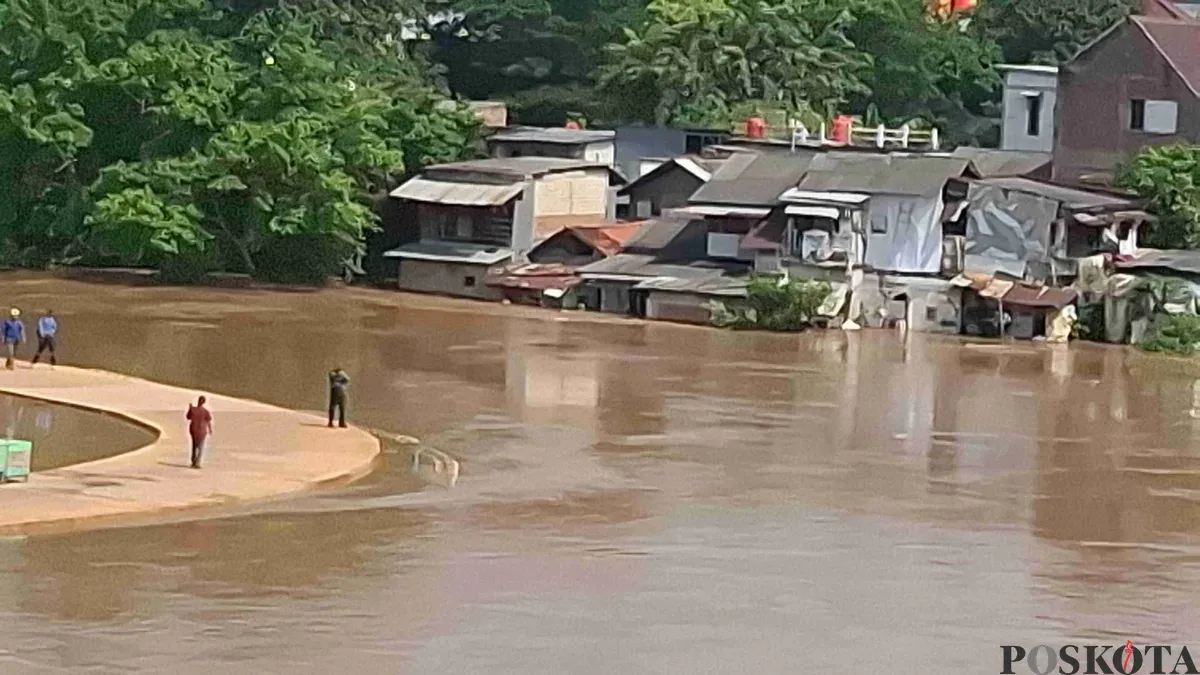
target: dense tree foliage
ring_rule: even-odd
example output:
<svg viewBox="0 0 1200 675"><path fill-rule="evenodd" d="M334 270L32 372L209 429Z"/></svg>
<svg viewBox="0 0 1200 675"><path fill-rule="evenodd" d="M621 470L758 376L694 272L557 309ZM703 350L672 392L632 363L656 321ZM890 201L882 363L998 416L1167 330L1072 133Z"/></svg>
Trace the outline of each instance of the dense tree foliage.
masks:
<svg viewBox="0 0 1200 675"><path fill-rule="evenodd" d="M1200 147L1187 144L1145 148L1120 173L1117 180L1121 185L1135 191L1159 217L1149 230L1141 235L1141 244L1166 248L1200 248Z"/></svg>
<svg viewBox="0 0 1200 675"><path fill-rule="evenodd" d="M409 166L460 156L474 127L466 113L440 110L438 96L419 79L420 67L407 62L398 46L373 37L362 18L329 1L241 6L202 0L4 0L0 5L0 231L7 263L38 264L57 258L154 265L184 277L214 269L244 271L268 278L309 279L336 272L361 251L364 233L375 225L367 197Z"/></svg>
<svg viewBox="0 0 1200 675"><path fill-rule="evenodd" d="M980 3L972 22L972 32L980 38L997 42L1002 47L1004 59L1010 63L1032 63L1055 64L1068 60L1084 46L1131 13L1140 4L1138 0L986 0Z"/></svg>
<svg viewBox="0 0 1200 675"><path fill-rule="evenodd" d="M604 47L619 36L624 27L637 24L644 9L644 0L443 0L431 6L433 20L425 27L436 59L445 69L445 78L452 92L470 99L499 99L507 101L515 118L527 124L559 124L569 118L595 118L603 115L603 104L595 96L592 75L602 61Z"/></svg>
<svg viewBox="0 0 1200 675"><path fill-rule="evenodd" d="M826 117L851 94L866 91L860 76L869 67L869 60L855 48L845 34L853 18L824 0L790 0L773 4L759 0L714 0L698 3L685 0L652 0L645 23L637 29L626 29L624 41L610 46L611 60L601 72L601 90L617 104L617 117L666 123L701 125L728 124L733 107L746 102L760 102L799 113L812 110Z"/></svg>

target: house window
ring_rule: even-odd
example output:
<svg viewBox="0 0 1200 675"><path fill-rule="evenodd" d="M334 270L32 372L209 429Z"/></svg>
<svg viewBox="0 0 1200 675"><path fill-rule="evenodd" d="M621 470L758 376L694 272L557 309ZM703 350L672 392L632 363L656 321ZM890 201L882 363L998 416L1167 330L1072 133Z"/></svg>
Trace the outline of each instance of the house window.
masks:
<svg viewBox="0 0 1200 675"><path fill-rule="evenodd" d="M702 148L712 145L718 144L722 142L722 137L717 135L712 135L696 134L687 134L685 138L685 154L694 154L699 153Z"/></svg>
<svg viewBox="0 0 1200 675"><path fill-rule="evenodd" d="M466 276L464 279L464 287L470 288L476 286L476 276Z"/></svg>
<svg viewBox="0 0 1200 675"><path fill-rule="evenodd" d="M1025 96L1026 104L1026 134L1032 137L1036 137L1040 136L1040 126L1042 110L1042 94L1035 94Z"/></svg>
<svg viewBox="0 0 1200 675"><path fill-rule="evenodd" d="M1134 99L1130 101L1129 112L1129 128L1132 130L1143 130L1145 126L1145 107L1146 101L1141 99Z"/></svg>
<svg viewBox="0 0 1200 675"><path fill-rule="evenodd" d="M936 322L938 318L938 310L936 306L932 306L930 307L926 307L925 317L928 322Z"/></svg>
<svg viewBox="0 0 1200 675"><path fill-rule="evenodd" d="M651 217L654 210L651 200L639 200L636 205L636 217L639 219L645 219Z"/></svg>
<svg viewBox="0 0 1200 675"><path fill-rule="evenodd" d="M1163 100L1151 100L1144 103L1144 129L1147 133L1164 134L1174 134L1177 130L1178 106L1176 102Z"/></svg>
<svg viewBox="0 0 1200 675"><path fill-rule="evenodd" d="M886 234L888 230L886 214L872 214L870 220L872 234Z"/></svg>

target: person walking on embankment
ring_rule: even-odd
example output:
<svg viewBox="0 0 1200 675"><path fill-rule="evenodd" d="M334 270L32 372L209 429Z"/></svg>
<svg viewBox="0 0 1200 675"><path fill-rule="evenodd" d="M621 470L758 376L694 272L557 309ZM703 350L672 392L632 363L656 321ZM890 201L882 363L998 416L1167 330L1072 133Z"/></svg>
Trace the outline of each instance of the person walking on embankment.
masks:
<svg viewBox="0 0 1200 675"><path fill-rule="evenodd" d="M200 469L202 457L209 437L213 433L212 416L209 410L205 407L206 397L200 395L197 405L189 407L186 418L189 422L189 432L191 439L191 468Z"/></svg>
<svg viewBox="0 0 1200 675"><path fill-rule="evenodd" d="M329 393L328 426L333 428L336 409L338 420L338 427L347 428L345 416L347 401L347 388L351 380L341 368L337 368L329 373L328 377L329 383Z"/></svg>
<svg viewBox="0 0 1200 675"><path fill-rule="evenodd" d="M38 348L30 364L37 364L44 352L48 351L51 367L57 365L56 354L56 335L59 326L52 310L47 310L44 316L39 319L37 327Z"/></svg>
<svg viewBox="0 0 1200 675"><path fill-rule="evenodd" d="M20 319L20 309L12 308L10 312L10 318L0 326L0 333L5 344L7 357L5 367L10 370L15 369L15 358L17 347L25 341L25 325Z"/></svg>

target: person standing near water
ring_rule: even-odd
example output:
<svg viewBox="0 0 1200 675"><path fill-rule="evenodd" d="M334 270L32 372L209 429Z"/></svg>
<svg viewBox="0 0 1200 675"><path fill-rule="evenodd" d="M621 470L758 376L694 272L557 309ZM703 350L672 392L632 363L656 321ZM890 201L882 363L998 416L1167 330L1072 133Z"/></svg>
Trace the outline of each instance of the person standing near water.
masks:
<svg viewBox="0 0 1200 675"><path fill-rule="evenodd" d="M43 352L49 351L50 363L52 367L56 365L56 337L58 325L52 310L47 310L44 316L39 319L37 326L38 348L30 364L37 364Z"/></svg>
<svg viewBox="0 0 1200 675"><path fill-rule="evenodd" d="M212 416L205 406L207 397L200 396L197 405L189 407L186 418L189 422L189 432L191 439L191 468L200 469L202 457L208 439L212 432Z"/></svg>
<svg viewBox="0 0 1200 675"><path fill-rule="evenodd" d="M20 319L20 309L12 308L10 312L10 318L3 323L0 329L6 348L7 356L5 367L11 370L15 368L15 358L17 346L25 341L25 325Z"/></svg>
<svg viewBox="0 0 1200 675"><path fill-rule="evenodd" d="M329 373L328 377L329 383L329 394L328 427L334 427L335 408L337 413L340 428L346 428L345 415L347 400L347 390L350 380L342 368L337 368Z"/></svg>

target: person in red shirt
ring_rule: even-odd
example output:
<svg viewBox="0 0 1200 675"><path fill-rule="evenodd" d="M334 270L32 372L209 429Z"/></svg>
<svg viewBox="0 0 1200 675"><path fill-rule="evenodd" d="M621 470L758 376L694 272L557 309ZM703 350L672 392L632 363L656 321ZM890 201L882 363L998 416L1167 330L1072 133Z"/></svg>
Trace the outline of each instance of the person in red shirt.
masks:
<svg viewBox="0 0 1200 675"><path fill-rule="evenodd" d="M191 439L191 468L200 468L202 456L208 438L212 433L213 428L211 412L205 407L207 397L199 396L198 404L194 406L190 405L186 417L189 422L189 432Z"/></svg>

